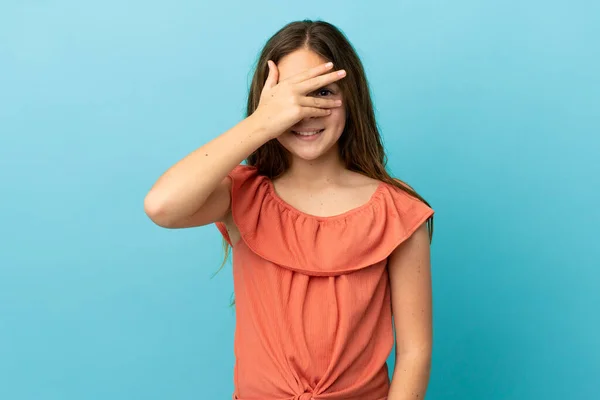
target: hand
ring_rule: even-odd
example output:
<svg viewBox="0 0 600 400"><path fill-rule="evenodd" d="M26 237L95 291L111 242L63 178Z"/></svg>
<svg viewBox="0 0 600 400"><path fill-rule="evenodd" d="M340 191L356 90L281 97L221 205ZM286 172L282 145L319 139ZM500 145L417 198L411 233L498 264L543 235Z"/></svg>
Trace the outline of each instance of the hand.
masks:
<svg viewBox="0 0 600 400"><path fill-rule="evenodd" d="M331 114L331 108L341 107L341 100L325 99L306 95L341 79L347 74L344 70L325 73L333 67L332 63L323 64L305 71L280 82L278 81L279 73L274 61L268 60L269 73L261 94L258 106L255 113L260 119L270 139L278 137L291 127L303 119L311 117L323 117Z"/></svg>

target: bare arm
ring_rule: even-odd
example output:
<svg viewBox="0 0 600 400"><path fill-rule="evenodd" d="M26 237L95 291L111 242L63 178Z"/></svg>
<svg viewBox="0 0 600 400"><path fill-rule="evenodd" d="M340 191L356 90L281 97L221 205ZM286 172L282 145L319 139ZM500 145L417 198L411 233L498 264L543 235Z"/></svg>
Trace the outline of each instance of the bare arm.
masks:
<svg viewBox="0 0 600 400"><path fill-rule="evenodd" d="M204 225L224 219L230 207L230 184L227 174L250 154L268 140L260 121L251 115L226 132L189 154L166 171L157 181L146 196L144 203L145 212L158 225L170 228L178 228Z"/></svg>
<svg viewBox="0 0 600 400"><path fill-rule="evenodd" d="M245 119L229 130L191 153L171 167L159 178L145 197L144 206L145 212L157 225L169 228L179 228L206 225L213 222L226 220L230 212L230 183L227 176L237 165L254 151L269 140L276 138L296 123L305 118L323 117L330 114L330 108L341 106L341 102L328 99L319 99L307 96L310 92L342 78L344 74L333 72L325 74L333 66L325 64L312 68L279 83L277 66L269 60L269 74L262 92L260 102L255 113Z"/></svg>
<svg viewBox="0 0 600 400"><path fill-rule="evenodd" d="M424 400L429 379L432 344L432 305L429 238L426 224L423 224L410 238L399 246L390 257L389 264L389 270L393 313L396 333L396 360L390 390L388 396L389 400Z"/></svg>

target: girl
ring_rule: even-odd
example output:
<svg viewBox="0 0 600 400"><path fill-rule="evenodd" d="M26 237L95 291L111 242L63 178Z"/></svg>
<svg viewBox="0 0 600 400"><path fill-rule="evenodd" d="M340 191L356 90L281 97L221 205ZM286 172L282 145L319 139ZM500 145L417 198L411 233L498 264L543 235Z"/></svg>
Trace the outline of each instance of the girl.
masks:
<svg viewBox="0 0 600 400"><path fill-rule="evenodd" d="M432 321L429 247L432 236L433 209L407 185L390 177L385 168L385 157L363 68L350 42L330 23L304 21L287 24L268 41L262 52L251 84L246 118L227 131L185 157L162 175L145 198L145 211L156 224L170 229L215 224L233 250L233 271L236 302L235 362L233 399L246 400L401 400L425 398L432 346ZM386 362L394 344L395 328L396 360L391 383Z"/></svg>

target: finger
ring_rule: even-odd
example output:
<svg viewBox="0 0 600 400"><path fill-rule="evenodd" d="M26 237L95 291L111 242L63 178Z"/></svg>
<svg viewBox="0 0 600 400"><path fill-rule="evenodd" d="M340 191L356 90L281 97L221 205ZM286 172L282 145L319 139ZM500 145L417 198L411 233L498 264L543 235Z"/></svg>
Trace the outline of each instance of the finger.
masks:
<svg viewBox="0 0 600 400"><path fill-rule="evenodd" d="M316 97L300 97L299 103L301 106L315 108L336 108L342 105L342 101L340 100L328 99Z"/></svg>
<svg viewBox="0 0 600 400"><path fill-rule="evenodd" d="M314 77L303 82L298 83L297 87L300 92L306 94L328 85L341 79L346 76L346 70L340 70L338 71L334 71L327 74Z"/></svg>
<svg viewBox="0 0 600 400"><path fill-rule="evenodd" d="M273 87L278 83L278 79L279 75L277 67L273 61L272 60L268 60L269 73L264 87L268 89L272 88Z"/></svg>
<svg viewBox="0 0 600 400"><path fill-rule="evenodd" d="M321 64L315 67L306 70L298 74L294 75L289 78L290 83L298 83L306 80L323 74L328 71L333 67L333 63L327 62L328 63Z"/></svg>
<svg viewBox="0 0 600 400"><path fill-rule="evenodd" d="M325 108L307 107L303 107L302 112L302 117L304 118L308 118L323 117L327 116L331 114L331 109Z"/></svg>

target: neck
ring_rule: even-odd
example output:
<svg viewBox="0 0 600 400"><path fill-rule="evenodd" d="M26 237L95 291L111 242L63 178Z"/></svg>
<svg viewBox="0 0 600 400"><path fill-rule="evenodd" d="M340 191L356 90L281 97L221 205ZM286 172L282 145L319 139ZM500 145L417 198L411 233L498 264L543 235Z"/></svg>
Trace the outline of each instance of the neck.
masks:
<svg viewBox="0 0 600 400"><path fill-rule="evenodd" d="M308 161L293 156L289 170L285 173L286 177L300 185L306 186L323 184L338 180L340 176L346 169L345 165L339 156L338 151L335 150L317 159Z"/></svg>

